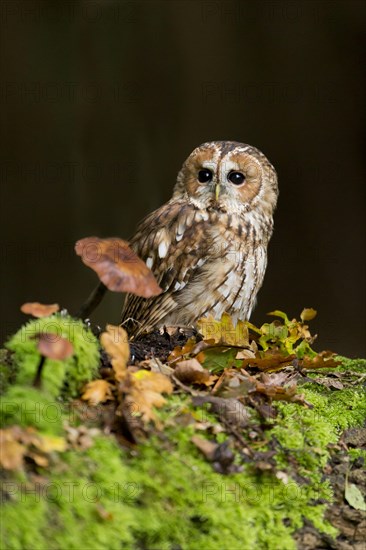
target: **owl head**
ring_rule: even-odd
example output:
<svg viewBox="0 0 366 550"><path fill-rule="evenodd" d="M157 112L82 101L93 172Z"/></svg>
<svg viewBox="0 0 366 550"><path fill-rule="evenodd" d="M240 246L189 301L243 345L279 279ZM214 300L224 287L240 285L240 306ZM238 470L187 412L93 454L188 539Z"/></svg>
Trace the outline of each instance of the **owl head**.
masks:
<svg viewBox="0 0 366 550"><path fill-rule="evenodd" d="M202 144L191 153L184 163L178 175L173 198L183 196L199 208L208 208L226 212L238 211L245 212L258 210L267 215L271 216L276 205L278 193L277 175L275 169L262 152L252 146L232 141L214 141Z"/></svg>

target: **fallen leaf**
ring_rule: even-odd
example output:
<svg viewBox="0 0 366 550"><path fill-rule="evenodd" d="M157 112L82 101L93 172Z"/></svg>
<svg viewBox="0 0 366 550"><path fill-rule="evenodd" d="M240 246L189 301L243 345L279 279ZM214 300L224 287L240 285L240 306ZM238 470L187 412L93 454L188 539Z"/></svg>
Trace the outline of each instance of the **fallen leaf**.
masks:
<svg viewBox="0 0 366 550"><path fill-rule="evenodd" d="M7 470L18 470L22 468L23 464L23 458L26 452L26 447L14 440L9 430L0 430L0 438L1 448L0 459L0 463L3 468Z"/></svg>
<svg viewBox="0 0 366 550"><path fill-rule="evenodd" d="M304 357L300 362L300 366L307 369L330 368L334 368L338 367L341 363L340 359L336 359L337 355L330 351L324 351L317 354L314 358Z"/></svg>
<svg viewBox="0 0 366 550"><path fill-rule="evenodd" d="M89 404L94 406L102 402L109 400L113 400L113 397L111 389L111 385L105 380L95 380L90 382L86 385L85 390L81 397L81 399L89 402Z"/></svg>
<svg viewBox="0 0 366 550"><path fill-rule="evenodd" d="M126 399L129 409L134 411L134 414L140 415L145 423L155 419L153 407L161 408L166 401L161 394L164 393L171 394L173 390L173 386L168 377L162 374L145 370L140 370L131 374L129 380L131 385L128 391Z"/></svg>
<svg viewBox="0 0 366 550"><path fill-rule="evenodd" d="M240 359L252 359L256 357L254 352L250 349L245 349L238 351L238 352L235 358L239 360Z"/></svg>
<svg viewBox="0 0 366 550"><path fill-rule="evenodd" d="M178 362L174 370L174 375L182 382L188 384L190 383L195 384L203 384L209 386L219 378L215 375L211 375L209 371L203 368L197 359L194 358L179 362Z"/></svg>
<svg viewBox="0 0 366 550"><path fill-rule="evenodd" d="M117 381L122 381L125 379L127 372L127 365L130 355L130 351L127 332L121 326L107 325L106 331L101 334L100 339L102 345L110 357L113 370Z"/></svg>
<svg viewBox="0 0 366 550"><path fill-rule="evenodd" d="M29 302L22 305L20 309L23 313L31 315L37 318L47 317L58 311L59 311L59 305L55 303L56 304L42 304L38 302Z"/></svg>
<svg viewBox="0 0 366 550"><path fill-rule="evenodd" d="M344 387L343 383L339 380L335 380L330 378L321 377L323 378L318 378L314 379L315 382L331 389L341 390L345 388Z"/></svg>
<svg viewBox="0 0 366 550"><path fill-rule="evenodd" d="M345 499L352 508L363 511L366 511L366 504L365 499L360 490L356 485L352 483L348 483L348 480L346 480L345 491Z"/></svg>
<svg viewBox="0 0 366 550"><path fill-rule="evenodd" d="M117 292L129 292L147 298L158 295L163 291L159 287L153 274L143 261L135 254L126 241L118 238L113 238L101 239L97 237L88 237L77 241L75 247L75 251L81 258L83 263L95 271L103 283L109 290Z"/></svg>
<svg viewBox="0 0 366 550"><path fill-rule="evenodd" d="M49 464L49 461L47 457L43 455L39 454L35 452L28 451L27 453L27 457L31 458L38 466L46 468Z"/></svg>
<svg viewBox="0 0 366 550"><path fill-rule="evenodd" d="M72 355L74 351L73 346L69 340L58 335L53 333L38 333L34 335L34 338L38 340L37 347L40 353L44 356L50 359L57 360L62 360L66 359Z"/></svg>
<svg viewBox="0 0 366 550"><path fill-rule="evenodd" d="M159 358L155 357L153 357L153 358L142 361L138 365L143 368L148 368L153 372L155 372L163 374L169 377L174 374L174 369L171 367L161 362Z"/></svg>
<svg viewBox="0 0 366 550"><path fill-rule="evenodd" d="M259 353L253 358L247 358L243 360L242 365L243 368L249 367L256 367L263 371L271 371L281 369L286 366L291 365L296 356L295 354L289 355L284 355L277 350L272 351L268 349L266 352L261 354Z"/></svg>
<svg viewBox="0 0 366 550"><path fill-rule="evenodd" d="M205 318L202 318L197 321L197 326L199 331L203 336L204 340L212 339L215 343L243 347L249 346L249 332L246 323L240 320L236 324L235 326L229 314L223 313L220 320L215 320L212 315Z"/></svg>
<svg viewBox="0 0 366 550"><path fill-rule="evenodd" d="M248 380L253 383L253 387L248 393L256 393L264 395L274 400L280 400L290 402L296 402L309 408L313 408L312 404L306 401L303 394L297 394L297 385L296 380L299 375L298 373L279 372L279 373L270 374L262 373L261 376L261 380L247 374Z"/></svg>
<svg viewBox="0 0 366 550"><path fill-rule="evenodd" d="M189 338L186 343L182 346L178 346L173 349L170 354L168 358L169 363L174 363L183 358L192 354L196 347L197 346L195 338ZM200 350L198 351L201 351L201 347Z"/></svg>
<svg viewBox="0 0 366 550"><path fill-rule="evenodd" d="M237 348L230 347L217 345L216 347L212 347L204 351L204 359L203 366L208 369L213 373L220 372L227 368L236 367L240 368L241 364L241 360L236 360L235 358L237 354Z"/></svg>

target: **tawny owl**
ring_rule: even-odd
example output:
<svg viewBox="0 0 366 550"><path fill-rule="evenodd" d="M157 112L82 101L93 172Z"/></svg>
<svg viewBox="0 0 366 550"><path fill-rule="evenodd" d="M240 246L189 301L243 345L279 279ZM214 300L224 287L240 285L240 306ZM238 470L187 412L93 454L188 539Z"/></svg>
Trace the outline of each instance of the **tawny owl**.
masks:
<svg viewBox="0 0 366 550"><path fill-rule="evenodd" d="M191 326L202 316L210 314L219 319L224 311L229 313L234 321L249 319L258 291L262 284L267 262L267 246L273 230L273 213L277 202L278 190L276 171L264 154L254 147L233 141L215 141L205 143L195 149L184 163L178 175L172 198L165 204L142 221L131 241L131 246L153 272L164 293L156 297L147 299L130 295L126 297L122 318L131 334L137 335L163 325Z"/></svg>

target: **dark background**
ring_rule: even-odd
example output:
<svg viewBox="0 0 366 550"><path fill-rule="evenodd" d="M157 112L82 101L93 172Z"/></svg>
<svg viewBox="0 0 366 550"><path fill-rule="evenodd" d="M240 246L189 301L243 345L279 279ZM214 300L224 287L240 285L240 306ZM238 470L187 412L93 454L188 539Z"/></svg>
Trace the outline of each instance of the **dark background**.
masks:
<svg viewBox="0 0 366 550"><path fill-rule="evenodd" d="M257 146L269 157L279 173L280 196L266 277L252 321L264 322L266 312L278 308L295 317L304 306L318 309L318 317L312 324L319 335L318 349L331 349L350 356L365 356L365 190L361 143L364 128L362 34L365 23L365 3L358 1L163 1L127 2L111 0L70 1L1 1L1 176L2 210L1 216L2 292L1 334L3 338L25 320L18 307L25 301L58 302L73 313L95 285L96 276L73 255L75 240L88 235L129 237L140 218L169 199L178 169L191 150L204 141L222 139L242 141ZM100 323L118 323L122 297L111 293L92 318Z"/></svg>

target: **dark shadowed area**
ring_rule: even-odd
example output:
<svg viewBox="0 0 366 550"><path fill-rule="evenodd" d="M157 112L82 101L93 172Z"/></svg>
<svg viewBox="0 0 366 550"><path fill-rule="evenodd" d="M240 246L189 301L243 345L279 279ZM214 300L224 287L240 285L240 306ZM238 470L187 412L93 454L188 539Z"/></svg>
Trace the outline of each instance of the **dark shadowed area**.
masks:
<svg viewBox="0 0 366 550"><path fill-rule="evenodd" d="M58 302L74 313L95 284L96 277L72 251L76 240L90 235L129 237L140 219L168 199L183 160L200 143L211 140L237 140L259 147L270 159L279 173L280 196L266 277L252 320L256 323L264 322L266 312L280 308L295 317L305 306L318 309L318 318L311 324L319 335L318 349L331 349L352 357L365 355L365 191L362 143L365 114L363 99L364 81L362 53L365 3L357 0L335 1L117 1L113 0L65 1L1 0L1 171L2 339L27 318L18 309L24 301ZM100 324L119 321L122 297L110 294L92 318Z"/></svg>

